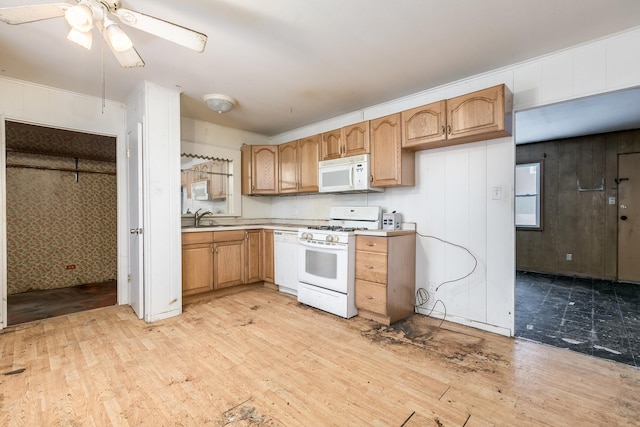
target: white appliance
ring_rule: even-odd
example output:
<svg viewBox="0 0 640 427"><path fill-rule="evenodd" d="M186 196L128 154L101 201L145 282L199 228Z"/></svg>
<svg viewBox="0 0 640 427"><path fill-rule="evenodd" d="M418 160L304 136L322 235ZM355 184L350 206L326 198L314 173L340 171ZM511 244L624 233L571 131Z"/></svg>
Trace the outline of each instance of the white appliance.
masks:
<svg viewBox="0 0 640 427"><path fill-rule="evenodd" d="M319 192L323 193L332 192L381 192L385 188L371 187L372 178L370 170L370 154L359 155L322 161L318 165L318 172Z"/></svg>
<svg viewBox="0 0 640 427"><path fill-rule="evenodd" d="M279 286L279 291L295 295L297 295L298 283L298 234L296 231L274 230L274 266L275 270L274 275L275 284Z"/></svg>
<svg viewBox="0 0 640 427"><path fill-rule="evenodd" d="M382 229L387 230L401 230L401 214L395 212L389 213L383 213L382 222Z"/></svg>
<svg viewBox="0 0 640 427"><path fill-rule="evenodd" d="M381 221L381 207L333 207L330 212L329 224L325 226L317 226L299 229L298 234L299 249L298 280L298 301L345 318L351 318L357 314L355 303L355 236L354 231L358 229L379 229Z"/></svg>

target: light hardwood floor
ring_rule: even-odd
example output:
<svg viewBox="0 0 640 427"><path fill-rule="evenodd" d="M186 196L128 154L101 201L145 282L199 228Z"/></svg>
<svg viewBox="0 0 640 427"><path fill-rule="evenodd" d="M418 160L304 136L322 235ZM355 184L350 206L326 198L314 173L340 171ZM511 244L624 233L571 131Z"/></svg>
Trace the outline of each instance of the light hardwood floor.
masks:
<svg viewBox="0 0 640 427"><path fill-rule="evenodd" d="M504 425L605 426L638 425L640 369L522 340L515 340L445 322L440 329L438 320L418 315L398 326L389 328L361 318L346 320L298 304L295 298L263 287L188 303L182 316L150 324L138 320L128 306L111 307L49 319L0 331L0 426L67 426L78 425L159 426L330 426L467 426Z"/></svg>

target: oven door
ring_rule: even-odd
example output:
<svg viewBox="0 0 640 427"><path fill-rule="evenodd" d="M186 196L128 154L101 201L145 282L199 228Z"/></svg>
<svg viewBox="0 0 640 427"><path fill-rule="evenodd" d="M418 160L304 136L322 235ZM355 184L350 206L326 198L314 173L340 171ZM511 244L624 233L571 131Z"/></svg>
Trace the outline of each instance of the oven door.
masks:
<svg viewBox="0 0 640 427"><path fill-rule="evenodd" d="M312 242L299 240L298 281L346 294L348 290L349 281L354 279L349 275L349 264L354 262L355 254L350 254L349 245L344 244L332 245L315 244Z"/></svg>

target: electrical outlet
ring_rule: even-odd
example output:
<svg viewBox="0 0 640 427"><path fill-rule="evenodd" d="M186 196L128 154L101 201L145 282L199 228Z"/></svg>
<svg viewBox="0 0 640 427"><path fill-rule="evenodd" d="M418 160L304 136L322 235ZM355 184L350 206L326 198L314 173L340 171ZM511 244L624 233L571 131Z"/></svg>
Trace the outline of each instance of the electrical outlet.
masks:
<svg viewBox="0 0 640 427"><path fill-rule="evenodd" d="M436 287L437 287L435 282L428 282L428 291L430 295L434 295L436 292Z"/></svg>
<svg viewBox="0 0 640 427"><path fill-rule="evenodd" d="M572 255L571 253L567 253L566 256L566 261L572 261Z"/></svg>

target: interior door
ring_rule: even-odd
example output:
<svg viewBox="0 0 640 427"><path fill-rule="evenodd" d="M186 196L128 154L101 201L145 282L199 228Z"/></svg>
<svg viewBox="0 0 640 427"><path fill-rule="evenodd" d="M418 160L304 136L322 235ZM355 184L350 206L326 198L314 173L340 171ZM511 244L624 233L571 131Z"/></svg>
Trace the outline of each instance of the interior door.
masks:
<svg viewBox="0 0 640 427"><path fill-rule="evenodd" d="M143 136L142 129L142 122L138 124L135 132L129 132L127 140L129 191L129 225L130 229L129 242L129 300L131 306L141 320L144 315L144 307L143 240L143 185L142 140Z"/></svg>
<svg viewBox="0 0 640 427"><path fill-rule="evenodd" d="M630 282L640 282L640 263L638 263L638 253L640 253L640 211L640 153L620 154L618 160L618 280Z"/></svg>

